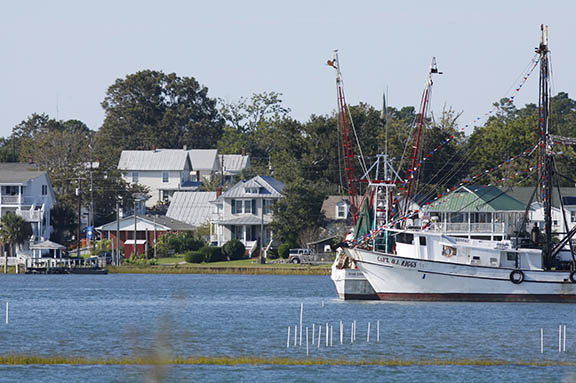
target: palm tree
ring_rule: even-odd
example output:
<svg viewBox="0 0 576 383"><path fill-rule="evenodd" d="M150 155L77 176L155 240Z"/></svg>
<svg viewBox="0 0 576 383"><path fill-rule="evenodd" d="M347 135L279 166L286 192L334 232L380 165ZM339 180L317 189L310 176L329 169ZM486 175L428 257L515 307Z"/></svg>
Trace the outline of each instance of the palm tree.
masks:
<svg viewBox="0 0 576 383"><path fill-rule="evenodd" d="M12 212L8 212L0 219L0 241L10 247L8 247L11 257L13 254L13 246L23 244L32 234L32 228L29 222L27 222L20 216ZM7 267L8 263L7 254L5 251L4 258L4 272L7 273Z"/></svg>

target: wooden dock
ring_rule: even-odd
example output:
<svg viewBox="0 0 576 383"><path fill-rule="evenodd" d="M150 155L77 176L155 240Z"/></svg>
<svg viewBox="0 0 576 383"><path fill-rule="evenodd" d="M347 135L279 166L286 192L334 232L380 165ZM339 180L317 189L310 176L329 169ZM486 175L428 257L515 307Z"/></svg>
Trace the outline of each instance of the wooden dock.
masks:
<svg viewBox="0 0 576 383"><path fill-rule="evenodd" d="M30 258L25 260L25 274L106 274L109 272L105 267L105 260L95 259L60 258Z"/></svg>

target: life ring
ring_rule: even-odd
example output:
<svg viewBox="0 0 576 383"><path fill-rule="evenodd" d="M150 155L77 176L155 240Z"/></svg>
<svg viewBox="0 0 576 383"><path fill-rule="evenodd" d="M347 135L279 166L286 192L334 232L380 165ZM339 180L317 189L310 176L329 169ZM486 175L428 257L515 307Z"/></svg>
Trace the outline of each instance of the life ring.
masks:
<svg viewBox="0 0 576 383"><path fill-rule="evenodd" d="M524 275L523 271L519 270L513 270L510 274L510 278L511 282L515 284L519 284L523 282L524 280Z"/></svg>
<svg viewBox="0 0 576 383"><path fill-rule="evenodd" d="M448 246L444 246L442 253L442 255L449 258L453 256L455 253L455 248Z"/></svg>
<svg viewBox="0 0 576 383"><path fill-rule="evenodd" d="M569 276L570 280L572 283L576 283L576 271L572 271Z"/></svg>

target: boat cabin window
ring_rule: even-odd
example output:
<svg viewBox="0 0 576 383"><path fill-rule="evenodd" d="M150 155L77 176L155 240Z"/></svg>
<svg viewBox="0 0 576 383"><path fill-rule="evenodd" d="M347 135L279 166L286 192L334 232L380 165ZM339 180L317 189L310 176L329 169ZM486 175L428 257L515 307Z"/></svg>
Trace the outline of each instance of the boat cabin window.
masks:
<svg viewBox="0 0 576 383"><path fill-rule="evenodd" d="M516 261L517 257L517 253L513 252L508 252L506 253L507 259L507 261Z"/></svg>
<svg viewBox="0 0 576 383"><path fill-rule="evenodd" d="M409 244L413 244L414 239L414 235L410 233L399 233L396 237L396 242L401 243Z"/></svg>
<svg viewBox="0 0 576 383"><path fill-rule="evenodd" d="M420 236L419 239L420 246L426 246L426 237Z"/></svg>

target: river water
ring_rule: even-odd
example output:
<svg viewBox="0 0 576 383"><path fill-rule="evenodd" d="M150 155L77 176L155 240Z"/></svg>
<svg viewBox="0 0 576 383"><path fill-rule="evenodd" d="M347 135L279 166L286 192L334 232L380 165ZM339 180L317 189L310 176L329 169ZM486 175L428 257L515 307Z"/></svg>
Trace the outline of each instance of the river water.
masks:
<svg viewBox="0 0 576 383"><path fill-rule="evenodd" d="M115 274L103 276L77 275L9 275L0 277L0 354L10 353L111 358L146 356L152 353L176 356L234 356L344 359L349 360L369 360L494 359L510 361L576 361L576 306L567 304L346 302L338 300L331 279L319 276L185 275L129 275ZM493 381L576 382L576 367L466 366L419 366L405 367L365 366L173 366L162 368L146 366L0 366L0 382L136 382L160 380L170 382L193 381L241 382L270 381L306 382L367 380L394 382L414 381L437 382L453 381L482 382ZM293 336L287 349L287 326L299 325L300 304L304 306L303 321L311 342L311 327L322 325L322 344L310 345L307 357L304 336L302 345L293 346ZM558 353L558 327L561 323L567 327L566 352ZM332 347L325 347L325 323L333 327ZM350 343L350 328L355 319L357 324L356 342ZM544 329L544 354L540 353L540 328ZM344 324L344 342L340 345L339 320ZM9 301L9 324L5 324L5 303ZM380 341L376 342L376 322L380 320ZM371 340L367 342L368 322L371 326Z"/></svg>

